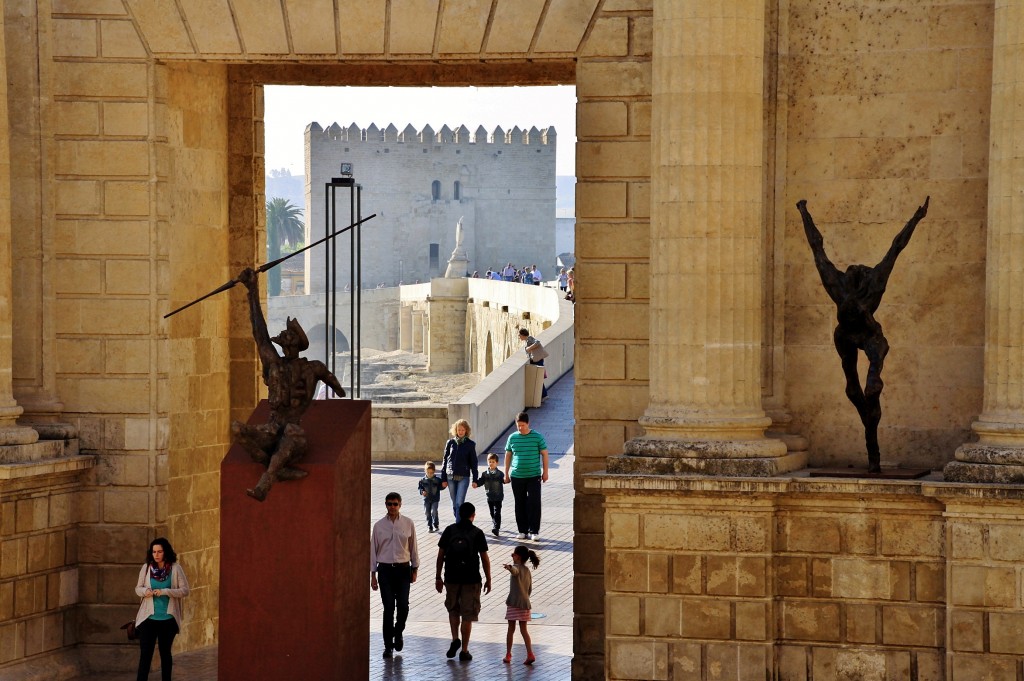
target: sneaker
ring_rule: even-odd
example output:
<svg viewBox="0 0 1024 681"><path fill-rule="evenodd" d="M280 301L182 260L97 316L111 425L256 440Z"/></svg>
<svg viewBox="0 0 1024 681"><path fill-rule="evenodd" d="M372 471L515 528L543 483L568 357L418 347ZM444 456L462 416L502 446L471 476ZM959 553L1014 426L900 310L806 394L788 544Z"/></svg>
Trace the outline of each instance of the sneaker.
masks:
<svg viewBox="0 0 1024 681"><path fill-rule="evenodd" d="M392 658L393 655L392 648L388 647L385 647L383 653L383 659L388 659Z"/></svg>
<svg viewBox="0 0 1024 681"><path fill-rule="evenodd" d="M502 661L506 664L510 664L512 659L512 657L511 653L507 653L505 657L504 657Z"/></svg>
<svg viewBox="0 0 1024 681"><path fill-rule="evenodd" d="M496 537L498 537L500 533L498 529L497 528L493 528L495 529L492 529L492 534Z"/></svg>
<svg viewBox="0 0 1024 681"><path fill-rule="evenodd" d="M471 661L474 657L467 651L463 651L459 653L459 661Z"/></svg>
<svg viewBox="0 0 1024 681"><path fill-rule="evenodd" d="M540 537L539 533L533 533L530 537L533 541L537 541L541 538Z"/></svg>
<svg viewBox="0 0 1024 681"><path fill-rule="evenodd" d="M521 532L517 534L517 539L524 540L529 538L527 534Z"/></svg>
<svg viewBox="0 0 1024 681"><path fill-rule="evenodd" d="M533 654L529 654L526 659L525 659L523 664L526 665L531 665L536 661L536 657Z"/></svg>
<svg viewBox="0 0 1024 681"><path fill-rule="evenodd" d="M458 651L461 645L461 641L458 639L454 639L451 644L445 656L450 659L454 657Z"/></svg>
<svg viewBox="0 0 1024 681"><path fill-rule="evenodd" d="M394 651L402 651L404 646L404 642L402 633L396 633L394 637Z"/></svg>

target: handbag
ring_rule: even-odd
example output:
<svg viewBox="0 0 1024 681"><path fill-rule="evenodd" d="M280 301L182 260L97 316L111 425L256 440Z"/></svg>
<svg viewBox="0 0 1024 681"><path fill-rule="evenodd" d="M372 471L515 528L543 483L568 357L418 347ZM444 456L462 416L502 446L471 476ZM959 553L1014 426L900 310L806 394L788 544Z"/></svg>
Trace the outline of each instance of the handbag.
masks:
<svg viewBox="0 0 1024 681"><path fill-rule="evenodd" d="M135 620L130 620L119 628L126 631L127 637L129 641L134 641L138 639L136 628Z"/></svg>

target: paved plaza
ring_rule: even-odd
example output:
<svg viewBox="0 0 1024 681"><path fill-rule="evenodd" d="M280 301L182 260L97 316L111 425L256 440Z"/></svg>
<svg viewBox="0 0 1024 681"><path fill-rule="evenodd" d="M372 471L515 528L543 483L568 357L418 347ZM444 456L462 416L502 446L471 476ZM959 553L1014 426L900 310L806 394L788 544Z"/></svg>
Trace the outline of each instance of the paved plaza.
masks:
<svg viewBox="0 0 1024 681"><path fill-rule="evenodd" d="M535 619L529 626L537 662L532 666L524 666L525 649L517 629L511 665L502 664L507 626L504 616L509 577L500 565L511 561L510 554L517 544L511 489L506 488L501 537L492 537L483 489L471 489L466 499L477 505L477 525L486 530L492 564L493 591L484 597L480 620L473 627L470 650L475 658L470 663L444 657L451 638L443 597L434 590L433 577L439 535L428 533L416 483L422 475L422 462L372 464L371 524L384 515L384 495L393 490L403 495L403 513L416 521L421 563L420 580L411 587L411 609L403 651L388 660L382 659L381 619L382 607L378 593L371 593L370 632L370 680L407 681L481 679L529 679L533 681L563 681L571 677L572 635L573 390L574 376L571 371L552 387L542 407L529 410L532 426L545 436L551 456L549 482L542 488L543 512L540 541L524 542L537 552L542 562L534 573L532 604ZM174 678L191 681L217 681L217 650L212 647L175 655ZM94 674L75 681L132 681L134 674ZM440 512L442 527L453 521L450 497L443 491ZM498 451L502 464L505 438L511 431L511 426L488 451ZM157 654L150 679L159 679ZM443 442L438 443L437 465L443 457ZM336 679L347 679L342 671ZM481 451L481 468L486 465Z"/></svg>

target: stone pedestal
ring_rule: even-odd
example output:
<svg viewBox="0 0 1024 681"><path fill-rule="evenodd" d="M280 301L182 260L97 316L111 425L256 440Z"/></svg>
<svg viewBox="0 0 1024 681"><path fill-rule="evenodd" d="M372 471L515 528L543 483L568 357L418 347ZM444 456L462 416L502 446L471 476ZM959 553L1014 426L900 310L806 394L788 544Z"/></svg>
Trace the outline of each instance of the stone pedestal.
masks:
<svg viewBox="0 0 1024 681"><path fill-rule="evenodd" d="M249 498L244 491L255 484L264 470L238 445L231 447L221 466L221 521L220 610L218 680L223 681L249 681L253 679L364 679L368 677L369 621L369 547L370 405L369 401L330 400L313 402L302 421L309 443L309 454L297 466L310 473L305 479L275 483L264 503ZM262 400L249 423L264 422L270 408Z"/></svg>
<svg viewBox="0 0 1024 681"><path fill-rule="evenodd" d="M468 280L464 278L457 279L432 279L431 284L431 292L428 299L427 322L427 371L433 373L451 373L464 371L466 366L466 318L468 290Z"/></svg>

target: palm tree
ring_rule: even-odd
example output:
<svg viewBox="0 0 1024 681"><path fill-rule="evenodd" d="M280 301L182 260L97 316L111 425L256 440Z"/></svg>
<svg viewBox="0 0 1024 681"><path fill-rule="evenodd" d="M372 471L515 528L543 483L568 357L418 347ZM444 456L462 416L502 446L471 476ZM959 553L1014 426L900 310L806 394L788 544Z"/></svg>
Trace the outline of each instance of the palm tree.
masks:
<svg viewBox="0 0 1024 681"><path fill-rule="evenodd" d="M280 257L283 246L288 245L294 249L302 244L304 240L304 225L301 214L301 210L283 198L273 198L267 201L266 211L268 249L268 260L274 260ZM279 268L275 268L269 272L268 291L270 295L279 295L281 287L281 272Z"/></svg>

